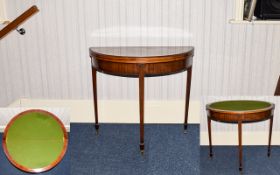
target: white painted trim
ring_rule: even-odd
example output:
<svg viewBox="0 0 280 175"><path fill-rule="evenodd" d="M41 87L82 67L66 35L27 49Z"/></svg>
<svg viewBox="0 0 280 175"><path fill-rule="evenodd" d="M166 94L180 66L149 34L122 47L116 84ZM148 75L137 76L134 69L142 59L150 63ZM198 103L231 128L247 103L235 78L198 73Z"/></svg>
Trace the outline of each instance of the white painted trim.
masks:
<svg viewBox="0 0 280 175"><path fill-rule="evenodd" d="M279 25L280 24L280 20L252 20L251 22L249 21L244 20L240 19L242 20L236 19L231 19L229 22L232 24L252 24L250 25L258 24L262 25L263 24L275 25Z"/></svg>
<svg viewBox="0 0 280 175"><path fill-rule="evenodd" d="M244 7L244 0L236 0L236 4L235 9L236 10L235 15L235 19L241 21L239 20L243 20L243 16L244 10L243 11Z"/></svg>
<svg viewBox="0 0 280 175"><path fill-rule="evenodd" d="M65 108L47 108L43 106L29 107L25 107L21 105L22 101L20 100L16 100L7 107L3 108L1 106L0 111L0 132L4 132L6 126L13 117L14 116L19 113L23 111L36 108L37 109L41 109L49 111L55 114L59 117L61 121L64 125L68 133L69 131L70 133L70 120L69 109Z"/></svg>
<svg viewBox="0 0 280 175"><path fill-rule="evenodd" d="M7 20L6 5L5 0L0 0L0 24L1 24L7 21Z"/></svg>
<svg viewBox="0 0 280 175"><path fill-rule="evenodd" d="M52 100L30 99L21 99L12 103L9 107L64 107L70 109L70 114L71 122L78 123L94 123L94 117L93 100ZM99 109L99 121L102 123L139 123L139 115L138 100L98 100ZM184 119L184 101L169 101L145 101L145 123L183 123ZM199 123L200 115L200 101L190 101L189 119L189 123Z"/></svg>
<svg viewBox="0 0 280 175"><path fill-rule="evenodd" d="M235 6L235 18L228 21L232 24L250 24L252 25L256 24L260 24L273 25L280 24L280 21L278 20L255 20L249 21L243 20L244 12L244 0L234 0L236 1Z"/></svg>
<svg viewBox="0 0 280 175"><path fill-rule="evenodd" d="M238 133L237 131L235 132L212 132L212 145L238 145ZM242 144L245 145L267 145L268 143L268 131L266 132L249 132L247 131L242 133ZM200 145L209 145L208 132L201 132L200 135ZM280 132L278 131L273 131L272 136L272 145L280 145Z"/></svg>

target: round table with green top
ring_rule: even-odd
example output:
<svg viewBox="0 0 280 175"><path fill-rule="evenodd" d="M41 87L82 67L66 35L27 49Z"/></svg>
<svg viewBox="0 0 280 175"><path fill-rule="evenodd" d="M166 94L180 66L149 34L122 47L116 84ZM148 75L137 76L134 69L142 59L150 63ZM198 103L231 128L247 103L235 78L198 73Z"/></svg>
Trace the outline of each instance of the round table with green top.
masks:
<svg viewBox="0 0 280 175"><path fill-rule="evenodd" d="M271 139L272 131L273 120L274 104L267 102L263 101L243 100L233 100L229 101L222 101L211 103L206 106L208 122L208 131L209 139L210 157L213 157L212 148L211 123L211 120L228 123L238 123L239 157L239 170L242 171L242 123L249 123L262 121L270 119L269 133L268 146L268 151L267 155L270 156Z"/></svg>
<svg viewBox="0 0 280 175"><path fill-rule="evenodd" d="M29 110L21 113L14 117L9 123L5 129L4 133L3 142L3 148L6 155L9 161L15 166L19 169L24 171L33 173L37 173L49 170L58 164L62 159L66 151L68 142L68 136L65 128L61 121L53 114L43 110Z"/></svg>

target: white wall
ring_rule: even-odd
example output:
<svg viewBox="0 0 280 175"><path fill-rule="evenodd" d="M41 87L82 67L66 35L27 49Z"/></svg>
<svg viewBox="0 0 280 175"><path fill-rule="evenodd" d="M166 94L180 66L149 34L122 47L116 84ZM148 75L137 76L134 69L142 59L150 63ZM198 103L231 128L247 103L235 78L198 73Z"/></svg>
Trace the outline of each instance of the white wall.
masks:
<svg viewBox="0 0 280 175"><path fill-rule="evenodd" d="M29 98L62 99L90 99L92 95L91 89L90 64L88 53L88 46L133 45L194 45L196 49L194 60L193 84L191 94L192 100L198 100L201 95L225 96L230 95L272 95L280 72L280 25L260 25L228 24L229 20L234 17L234 1L222 0L106 0L52 0L44 1L30 0L26 1L18 0L8 0L7 5L8 18L12 19L35 3L41 11L22 26L28 31L24 37L15 32L0 41L0 105L4 106L16 99L23 97ZM158 78L148 78L147 83L147 98L151 100L184 100L185 74L176 75ZM120 99L137 100L137 80L98 74L99 98L105 100Z"/></svg>

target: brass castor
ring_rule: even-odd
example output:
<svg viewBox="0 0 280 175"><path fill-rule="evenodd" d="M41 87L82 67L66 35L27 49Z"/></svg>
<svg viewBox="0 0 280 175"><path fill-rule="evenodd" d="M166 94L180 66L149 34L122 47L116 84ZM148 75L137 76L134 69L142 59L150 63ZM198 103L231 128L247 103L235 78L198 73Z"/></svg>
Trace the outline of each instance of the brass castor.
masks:
<svg viewBox="0 0 280 175"><path fill-rule="evenodd" d="M269 158L270 156L270 150L269 148L267 155Z"/></svg>
<svg viewBox="0 0 280 175"><path fill-rule="evenodd" d="M184 124L184 134L188 133L187 132L187 124Z"/></svg>
<svg viewBox="0 0 280 175"><path fill-rule="evenodd" d="M239 169L239 171L242 171L242 166L240 166Z"/></svg>
<svg viewBox="0 0 280 175"><path fill-rule="evenodd" d="M140 143L139 147L140 145L140 151L141 155L144 155L144 143Z"/></svg>
<svg viewBox="0 0 280 175"><path fill-rule="evenodd" d="M99 135L99 124L95 124L96 134L97 135Z"/></svg>

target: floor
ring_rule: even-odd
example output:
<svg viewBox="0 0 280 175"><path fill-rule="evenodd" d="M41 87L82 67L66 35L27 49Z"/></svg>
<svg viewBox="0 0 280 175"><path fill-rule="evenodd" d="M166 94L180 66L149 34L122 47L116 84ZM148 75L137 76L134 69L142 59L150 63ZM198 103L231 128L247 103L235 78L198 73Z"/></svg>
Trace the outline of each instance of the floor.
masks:
<svg viewBox="0 0 280 175"><path fill-rule="evenodd" d="M280 160L279 162L280 154L280 146L272 146L271 156L267 158L267 146L243 146L243 170L241 174L238 169L239 165L238 152L238 148L235 146L213 146L213 156L211 159L209 156L209 146L202 146L200 150L200 162L201 166L200 167L201 175L236 175L240 174L245 175L280 175Z"/></svg>
<svg viewBox="0 0 280 175"><path fill-rule="evenodd" d="M184 134L182 125L177 125L149 124L145 125L145 152L143 156L139 152L139 126L135 124L102 124L100 127L99 135L96 134L93 124L71 124L71 130L69 148L62 162L50 171L40 174L47 175L70 175L68 174L91 175L99 174L106 175L186 175L195 175L199 174L204 175L262 175L266 174L273 175L279 175L280 169L280 146L272 146L271 157L267 157L267 146L243 146L243 171L241 174L238 169L238 150L236 146L213 146L213 158L209 158L209 147L203 146L199 147L199 125L189 125L188 133ZM7 159L2 149L0 149L0 175L24 175L28 174L16 169ZM0 133L1 141L3 135Z"/></svg>
<svg viewBox="0 0 280 175"><path fill-rule="evenodd" d="M2 143L3 133L0 133L1 144L0 153L0 175L28 175L32 173L26 173L14 167L8 160L2 148ZM39 174L46 175L69 175L70 173L70 151L68 150L65 155L63 159L57 166L50 170L46 172Z"/></svg>
<svg viewBox="0 0 280 175"><path fill-rule="evenodd" d="M71 174L88 175L100 174L105 175L171 175L181 175L185 174L194 175L199 174L199 125L189 125L188 133L184 134L183 131L183 125L163 125L151 124L145 125L145 152L143 156L139 153L139 125L131 124L104 124L100 126L99 136L97 135L92 124L71 124Z"/></svg>

